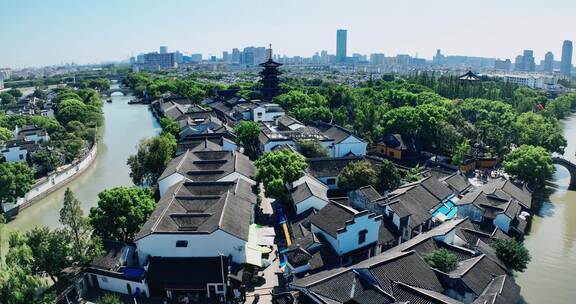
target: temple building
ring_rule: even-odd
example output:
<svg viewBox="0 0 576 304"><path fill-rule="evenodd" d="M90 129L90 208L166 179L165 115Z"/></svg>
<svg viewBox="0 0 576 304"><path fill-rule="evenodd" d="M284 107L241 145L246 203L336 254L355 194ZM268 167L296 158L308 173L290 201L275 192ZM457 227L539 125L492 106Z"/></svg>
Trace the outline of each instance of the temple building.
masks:
<svg viewBox="0 0 576 304"><path fill-rule="evenodd" d="M265 62L258 65L264 68L260 73L261 79L260 81L262 85L261 91L263 100L266 101L270 101L276 96L280 95L279 80L278 76L282 73L277 69L283 65L274 61L273 62L272 49L270 44L268 60Z"/></svg>

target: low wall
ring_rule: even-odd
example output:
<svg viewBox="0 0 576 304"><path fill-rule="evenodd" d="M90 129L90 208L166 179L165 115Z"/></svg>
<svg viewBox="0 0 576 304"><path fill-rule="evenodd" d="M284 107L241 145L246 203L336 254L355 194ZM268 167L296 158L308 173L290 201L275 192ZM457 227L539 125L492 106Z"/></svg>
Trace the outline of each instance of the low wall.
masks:
<svg viewBox="0 0 576 304"><path fill-rule="evenodd" d="M4 204L3 206L4 212L11 216L28 207L52 193L68 183L80 174L91 165L97 155L97 144L94 144L87 154L82 158L72 163L57 169L57 171L51 173L46 177L39 180L34 184L29 192L23 197L18 199L17 204Z"/></svg>

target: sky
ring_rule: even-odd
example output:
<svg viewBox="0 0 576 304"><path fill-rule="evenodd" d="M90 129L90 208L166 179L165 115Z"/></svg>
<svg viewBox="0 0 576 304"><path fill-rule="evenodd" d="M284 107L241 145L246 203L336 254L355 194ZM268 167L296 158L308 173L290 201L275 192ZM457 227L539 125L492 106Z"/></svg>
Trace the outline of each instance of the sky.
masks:
<svg viewBox="0 0 576 304"><path fill-rule="evenodd" d="M71 63L81 64L123 60L143 52L157 51L160 45L167 45L171 51L179 50L185 54L195 53L222 56L222 51L249 46L266 46L272 42L275 54L310 56L322 50L335 54L336 30L341 28L348 29L348 53L383 53L390 57L401 53L430 59L438 48L448 55L463 55L513 59L525 49L533 49L538 62L550 50L559 61L563 40L576 40L576 0L483 0L477 1L453 0L180 0L0 0L0 67L16 68Z"/></svg>

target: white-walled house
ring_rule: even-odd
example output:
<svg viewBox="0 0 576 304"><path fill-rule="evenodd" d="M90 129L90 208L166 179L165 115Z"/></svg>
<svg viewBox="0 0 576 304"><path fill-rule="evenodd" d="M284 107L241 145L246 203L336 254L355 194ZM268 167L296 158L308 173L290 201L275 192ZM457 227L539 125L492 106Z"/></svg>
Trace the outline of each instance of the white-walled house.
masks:
<svg viewBox="0 0 576 304"><path fill-rule="evenodd" d="M280 117L285 115L285 112L283 108L277 104L269 103L265 104L259 104L252 109L252 120L258 122L270 122L274 121Z"/></svg>
<svg viewBox="0 0 576 304"><path fill-rule="evenodd" d="M194 181L233 181L237 179L242 179L252 185L256 184L254 178L256 170L252 162L244 155L236 151L214 151L209 149L201 151L194 151L188 150L184 153L171 160L167 167L158 180L160 195L163 197L168 188L183 180Z"/></svg>
<svg viewBox="0 0 576 304"><path fill-rule="evenodd" d="M32 125L28 125L21 127L16 126L14 133L14 138L19 139L30 142L30 141L37 144L51 140L46 130L40 127Z"/></svg>
<svg viewBox="0 0 576 304"><path fill-rule="evenodd" d="M169 188L165 196L159 201L155 210L135 238L139 260L141 265L145 266L151 257L177 258L212 257L222 254L230 258L234 262L242 265L246 260L246 247L256 196L252 193L250 184L241 179L233 181L219 182L190 182L182 181Z"/></svg>
<svg viewBox="0 0 576 304"><path fill-rule="evenodd" d="M378 242L378 235L380 228L382 216L366 211L358 211L350 207L332 201L317 213L313 214L310 218L311 228L311 232L315 234L320 235L331 245L334 250L345 262L355 257L346 255L352 253L356 256L362 256L367 257L375 255L375 248Z"/></svg>
<svg viewBox="0 0 576 304"><path fill-rule="evenodd" d="M331 157L337 158L352 155L361 156L366 155L367 142L359 137L354 135L352 131L337 125L330 124L322 122L315 122L311 124L319 129L325 136L333 141L332 146L328 148L331 153Z"/></svg>
<svg viewBox="0 0 576 304"><path fill-rule="evenodd" d="M296 214L301 214L311 209L320 210L329 202L327 195L328 188L323 184L312 176L308 174L304 174L301 178L289 185L288 188Z"/></svg>
<svg viewBox="0 0 576 304"><path fill-rule="evenodd" d="M1 147L0 153L2 154L7 162L21 162L26 161L28 154L34 152L38 146L32 141L26 141L22 139L17 139L15 140L11 140L4 142L3 147Z"/></svg>

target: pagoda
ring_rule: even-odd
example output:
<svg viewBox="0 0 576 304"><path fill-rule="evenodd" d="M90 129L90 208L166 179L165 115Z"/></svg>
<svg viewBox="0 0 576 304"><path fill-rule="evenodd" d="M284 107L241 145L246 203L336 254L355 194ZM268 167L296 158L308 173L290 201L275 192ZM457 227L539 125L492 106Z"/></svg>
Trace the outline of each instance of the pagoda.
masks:
<svg viewBox="0 0 576 304"><path fill-rule="evenodd" d="M259 74L261 77L260 83L262 84L261 91L262 96L264 101L270 101L276 96L280 95L279 80L278 76L282 73L277 69L283 65L272 60L272 47L270 44L270 47L267 61L258 65L264 68Z"/></svg>
<svg viewBox="0 0 576 304"><path fill-rule="evenodd" d="M468 71L468 72L463 75L459 77L459 80L465 82L473 82L480 81L481 79L481 78L472 72L470 68Z"/></svg>

